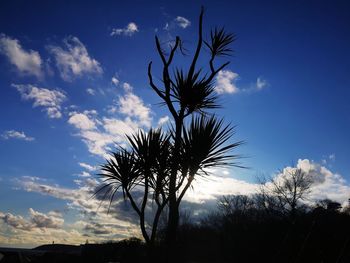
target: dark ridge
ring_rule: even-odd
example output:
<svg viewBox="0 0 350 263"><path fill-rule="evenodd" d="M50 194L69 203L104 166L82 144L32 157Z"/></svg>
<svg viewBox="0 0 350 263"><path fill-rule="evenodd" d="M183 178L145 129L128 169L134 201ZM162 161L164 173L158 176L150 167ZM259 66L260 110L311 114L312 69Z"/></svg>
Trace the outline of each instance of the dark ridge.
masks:
<svg viewBox="0 0 350 263"><path fill-rule="evenodd" d="M33 248L33 250L49 252L53 252L68 253L80 253L82 247L74 245L58 244L45 244L47 245L42 245L35 248Z"/></svg>

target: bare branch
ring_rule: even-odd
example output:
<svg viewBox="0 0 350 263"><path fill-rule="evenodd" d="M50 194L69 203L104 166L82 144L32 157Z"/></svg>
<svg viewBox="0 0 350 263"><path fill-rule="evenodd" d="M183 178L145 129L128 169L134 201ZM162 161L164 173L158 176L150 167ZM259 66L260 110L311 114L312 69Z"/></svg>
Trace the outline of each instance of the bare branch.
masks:
<svg viewBox="0 0 350 263"><path fill-rule="evenodd" d="M205 8L201 7L201 11L199 19L198 40L196 51L192 62L190 67L188 75L190 79L191 79L194 73L197 60L198 60L199 55L202 45L203 40L202 36L203 18L204 13L204 9Z"/></svg>

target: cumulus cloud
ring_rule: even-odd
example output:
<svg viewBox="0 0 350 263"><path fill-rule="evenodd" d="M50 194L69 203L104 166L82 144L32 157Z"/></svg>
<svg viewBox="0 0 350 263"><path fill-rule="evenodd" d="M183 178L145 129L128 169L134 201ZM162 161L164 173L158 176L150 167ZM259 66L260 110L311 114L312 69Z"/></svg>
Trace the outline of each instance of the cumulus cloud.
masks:
<svg viewBox="0 0 350 263"><path fill-rule="evenodd" d="M5 213L0 212L0 219L5 223L11 227L16 228L14 229L19 229L28 231L32 229L32 225L29 221L25 219L21 216L17 216L10 213L3 214Z"/></svg>
<svg viewBox="0 0 350 263"><path fill-rule="evenodd" d="M110 32L110 36L115 36L120 35L131 36L135 34L135 33L139 31L138 27L135 22L130 22L126 27L122 28L113 28L111 34Z"/></svg>
<svg viewBox="0 0 350 263"><path fill-rule="evenodd" d="M219 71L216 77L216 87L215 89L218 94L232 93L230 94L232 94L240 92L235 83L237 80L239 76L238 74L229 70L222 70L220 71Z"/></svg>
<svg viewBox="0 0 350 263"><path fill-rule="evenodd" d="M26 51L28 50L23 49L19 41L19 40L10 37L0 33L0 53L6 56L11 64L14 65L19 72L28 75L33 75L39 78L43 76L42 67L42 60L38 52L32 50Z"/></svg>
<svg viewBox="0 0 350 263"><path fill-rule="evenodd" d="M123 84L123 88L125 92L132 92L133 88L129 83L125 82Z"/></svg>
<svg viewBox="0 0 350 263"><path fill-rule="evenodd" d="M30 231L34 228L59 228L63 226L64 220L60 214L51 212L48 214L41 213L29 207L29 214L30 218L26 219L21 216L17 216L10 213L3 214L5 213L0 212L0 219L9 226L15 229L25 230L26 231Z"/></svg>
<svg viewBox="0 0 350 263"><path fill-rule="evenodd" d="M74 112L74 114L73 112L68 120L68 123L74 126L78 129L85 130L92 130L96 128L95 122L91 119L90 119L88 115L83 113L78 113Z"/></svg>
<svg viewBox="0 0 350 263"><path fill-rule="evenodd" d="M277 180L282 176L288 176L293 173L296 169L301 169L313 182L311 186L310 191L307 197L307 201L310 203L313 203L319 200L330 199L338 202L342 204L346 203L349 197L350 190L350 186L348 182L339 174L333 172L324 166L308 159L299 159L295 167L288 166L283 169L282 172L276 175L275 180Z"/></svg>
<svg viewBox="0 0 350 263"><path fill-rule="evenodd" d="M127 118L123 120L114 118L104 118L103 121L103 126L106 131L110 134L112 135L116 135L122 137L125 135L130 135L136 131L139 127L139 125L131 120L130 118Z"/></svg>
<svg viewBox="0 0 350 263"><path fill-rule="evenodd" d="M61 91L53 89L51 90L44 88L40 88L30 84L26 85L22 85L12 84L17 90L21 95L22 99L27 100L33 100L33 107L42 107L47 114L49 118L62 118L61 108L61 104L66 100L66 95Z"/></svg>
<svg viewBox="0 0 350 263"><path fill-rule="evenodd" d="M86 74L94 74L98 75L103 73L100 63L89 55L87 50L85 46L78 38L73 36L68 36L63 41L63 47L55 46L49 46L48 48L55 58L56 64L60 72L61 77L66 81L72 81L75 77L79 77Z"/></svg>
<svg viewBox="0 0 350 263"><path fill-rule="evenodd" d="M96 111L90 111L78 112L74 111L69 113L68 123L74 127L79 131L74 135L81 138L81 139L87 146L90 153L104 157L104 158L109 157L108 153L116 143L123 145L125 143L127 134L131 134L140 129L149 128L151 125L152 120L150 107L144 104L143 100L132 92L132 86L125 81L122 86L125 91L124 96L119 96L117 101L107 107L107 112L110 114L118 114L117 117L99 117ZM114 83L120 83L119 80Z"/></svg>
<svg viewBox="0 0 350 263"><path fill-rule="evenodd" d="M128 93L124 96L121 96L118 101L119 107L119 112L126 115L130 117L134 117L139 121L140 125L148 127L151 125L151 112L150 108L144 105L143 100L139 97L132 93Z"/></svg>
<svg viewBox="0 0 350 263"><path fill-rule="evenodd" d="M133 133L142 127L141 124L136 121L133 121L129 116L123 119L102 117L102 119L95 118L88 114L80 113L73 113L68 121L68 123L74 126L80 132L75 136L79 136L87 146L90 153L95 154L101 156L105 158L108 157L107 152L111 150L111 146L115 145L115 143L124 143L126 138L125 135Z"/></svg>
<svg viewBox="0 0 350 263"><path fill-rule="evenodd" d="M307 197L307 201L311 204L323 199L330 199L339 202L344 205L346 204L349 197L350 189L350 184L339 174L332 171L318 163L311 161L308 159L299 159L295 167L289 166L285 167L281 172L275 175L277 181L281 175L290 175L296 169L300 169L312 178L313 183L311 187L310 192ZM193 184L193 189L186 194L185 199L187 202L203 203L209 200L213 200L222 195L237 194L252 194L257 193L259 186L258 184L236 179L232 177L227 169L219 169L212 171L212 175L206 178L199 177Z"/></svg>
<svg viewBox="0 0 350 263"><path fill-rule="evenodd" d="M47 215L34 210L35 209L30 208L29 211L31 223L32 223L34 227L41 228L59 228L63 225L64 221L60 214L53 212Z"/></svg>
<svg viewBox="0 0 350 263"><path fill-rule="evenodd" d="M125 135L134 133L136 131L143 128L150 128L152 120L150 108L144 104L141 98L132 93L128 86L129 91L124 96L120 96L118 100L117 106L111 105L108 110L109 113L118 113L118 118L114 118L104 117L100 118L97 116L97 112L85 111L81 113L75 112L71 112L68 121L68 123L75 127L79 132L75 135L80 137L85 144L87 145L89 152L106 158L108 156L107 152L111 150L115 143L123 144L126 139Z"/></svg>
<svg viewBox="0 0 350 263"><path fill-rule="evenodd" d="M222 70L220 71L219 71L216 77L216 85L215 89L218 94L232 94L243 93L247 94L251 93L258 92L266 88L269 84L267 80L260 77L257 78L256 82L252 83L245 87L238 86L236 82L239 80L239 75L236 73L229 70Z"/></svg>
<svg viewBox="0 0 350 263"><path fill-rule="evenodd" d="M58 199L67 201L69 209L74 209L81 213L83 221L74 222L74 228L82 232L86 231L91 232L95 232L93 226L104 226L100 228L109 230L108 236L109 240L115 236L119 239L128 237L134 234L138 236L139 232L137 224L137 220L131 221L124 221L124 214L122 210L123 204L121 200L114 202L113 208L112 206L109 214L107 214L109 206L109 202L102 202L97 198L91 198L99 183L96 179L90 178L82 178L79 183L80 184L78 188L65 188L58 185L50 185L44 180L33 180L21 177L17 181L20 188L29 192L33 192L54 197ZM62 226L63 222L59 220L61 217L50 212L43 217L41 213L35 212L31 212L31 219L27 220L21 221L22 228L26 228L28 223L37 227L57 227ZM101 234L107 234L107 231L102 231L105 233L98 233Z"/></svg>
<svg viewBox="0 0 350 263"><path fill-rule="evenodd" d="M258 189L258 185L241 180L236 179L229 176L223 171L218 170L213 174L206 178L199 177L194 181L193 186L193 190L189 190L186 194L185 198L188 202L201 203L211 200L216 199L224 195L239 195L244 194L248 195L256 193Z"/></svg>
<svg viewBox="0 0 350 263"><path fill-rule="evenodd" d="M178 25L179 26L182 28L184 28L184 29L191 25L191 22L187 19L183 17L179 16L178 15L175 19L175 21Z"/></svg>
<svg viewBox="0 0 350 263"><path fill-rule="evenodd" d="M2 138L6 140L13 139L15 139L27 141L32 141L36 139L33 137L27 136L23 131L7 130L9 131L4 131L1 135Z"/></svg>

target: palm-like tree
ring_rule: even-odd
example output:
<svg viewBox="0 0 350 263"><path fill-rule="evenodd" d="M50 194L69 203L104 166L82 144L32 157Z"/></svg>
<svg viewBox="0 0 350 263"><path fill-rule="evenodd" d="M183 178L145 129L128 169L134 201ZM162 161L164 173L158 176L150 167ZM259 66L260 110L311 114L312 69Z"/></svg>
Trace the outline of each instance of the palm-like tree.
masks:
<svg viewBox="0 0 350 263"><path fill-rule="evenodd" d="M153 244L156 238L159 218L167 205L168 216L167 239L169 246L173 245L176 240L176 234L179 218L179 206L186 192L197 176L205 176L209 174L207 168L232 165L239 166L235 160L239 157L229 152L241 144L241 142L230 143L229 140L235 129L229 125L224 125L223 120L211 115L208 111L219 106L215 91L214 78L220 70L227 66L229 61L215 68L215 58L229 55L231 51L229 46L236 38L224 30L215 28L211 33L209 41L203 41L202 28L204 10L202 8L199 19L198 36L199 36L195 53L188 70L177 69L170 75L170 67L177 49L182 49L182 40L177 36L174 44L170 46L170 51L167 56L160 43L159 39L155 37L157 50L163 64L162 79L162 88L153 82L152 67L152 61L148 67L148 74L150 85L168 109L173 118L174 125L166 131L152 129L146 133L141 131L132 136L128 136L129 147L117 149L102 167L101 175L105 180L105 184L101 188L107 189L107 196L111 202L115 194L120 188L124 197L129 201L140 218L140 227L144 238L147 243ZM208 63L210 71L206 73L196 67L197 61L204 44L209 49L209 58ZM151 200L154 201L153 220L148 226L145 219L146 209ZM141 190L143 194L142 200L135 200L134 195ZM193 117L190 121L185 121L190 115Z"/></svg>

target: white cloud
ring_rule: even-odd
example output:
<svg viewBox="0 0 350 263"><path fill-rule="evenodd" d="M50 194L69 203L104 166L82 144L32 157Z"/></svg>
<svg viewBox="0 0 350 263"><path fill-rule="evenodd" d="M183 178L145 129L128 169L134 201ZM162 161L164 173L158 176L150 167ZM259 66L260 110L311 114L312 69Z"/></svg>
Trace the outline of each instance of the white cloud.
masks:
<svg viewBox="0 0 350 263"><path fill-rule="evenodd" d="M225 93L231 94L244 93L248 94L253 92L257 92L262 90L266 88L269 84L266 80L261 77L258 77L255 83L251 83L248 87L244 88L245 87L238 87L236 83L239 79L239 75L236 73L229 70L223 70L219 71L216 77L216 85L215 89L218 94L227 94Z"/></svg>
<svg viewBox="0 0 350 263"><path fill-rule="evenodd" d="M91 172L96 171L97 169L97 167L95 166L93 166L83 162L79 162L78 164L83 168Z"/></svg>
<svg viewBox="0 0 350 263"><path fill-rule="evenodd" d="M108 105L106 110L108 110L106 111L110 114L115 114L118 110L118 108L114 105Z"/></svg>
<svg viewBox="0 0 350 263"><path fill-rule="evenodd" d="M99 155L105 158L109 156L107 153L115 143L123 144L126 140L125 134L131 134L143 127L148 127L151 125L150 108L144 106L142 100L132 93L129 93L119 99L122 103L120 104L118 112L128 116L124 118L112 118L102 117L101 119L97 118L96 114L92 115L86 111L82 113L72 112L68 122L80 131L76 136L79 136L87 146L90 153Z"/></svg>
<svg viewBox="0 0 350 263"><path fill-rule="evenodd" d="M88 94L93 96L97 93L96 92L95 90L91 88L87 88L86 91Z"/></svg>
<svg viewBox="0 0 350 263"><path fill-rule="evenodd" d="M191 25L191 22L187 19L183 17L179 16L177 16L175 20L175 21L178 25L179 26L185 29L186 28Z"/></svg>
<svg viewBox="0 0 350 263"><path fill-rule="evenodd" d="M125 118L127 119L123 120L112 118L104 118L103 120L104 124L103 126L106 131L112 135L116 135L121 137L121 138L125 136L126 135L130 135L132 134L139 129L139 127L137 123L133 122L130 118Z"/></svg>
<svg viewBox="0 0 350 263"><path fill-rule="evenodd" d="M283 174L287 175L297 168L302 170L313 179L313 183L311 187L310 192L307 197L307 203L314 204L317 200L330 199L339 202L344 205L346 204L350 193L350 184L339 174L333 172L321 165L307 159L299 159L295 167L286 167L282 170L282 174L277 174L276 179ZM251 183L233 178L228 174L228 170L219 169L215 171L212 171L212 175L206 178L198 177L196 181L193 184L193 189L186 194L185 199L190 202L202 203L206 200L215 199L219 196L233 194L253 194L257 192L259 188L259 184Z"/></svg>
<svg viewBox="0 0 350 263"><path fill-rule="evenodd" d="M0 212L0 218L3 222L12 227L16 229L20 229L23 230L28 231L32 229L32 225L29 221L25 219L21 216L17 216L10 213L3 214L5 213Z"/></svg>
<svg viewBox="0 0 350 263"><path fill-rule="evenodd" d="M133 88L129 83L125 82L123 84L123 88L125 92L132 92Z"/></svg>
<svg viewBox="0 0 350 263"><path fill-rule="evenodd" d="M329 159L332 161L335 161L336 157L336 155L334 153L329 155Z"/></svg>
<svg viewBox="0 0 350 263"><path fill-rule="evenodd" d="M102 202L97 198L91 198L92 194L94 193L99 182L92 178L82 178L79 183L81 185L77 188L65 188L58 185L50 185L44 182L46 180L33 180L21 177L17 179L17 183L20 187L22 189L29 192L34 192L54 197L63 200L68 201L68 208L76 210L81 213L81 220L76 222L72 226L72 228L78 230L78 233L86 232L85 226L88 224L99 224L103 230L108 228L109 232L94 233L94 237L98 240L107 240L125 238L135 235L139 235L139 231L137 221L133 222L125 221L125 212L129 213L130 211L119 210L125 207L122 200L115 201L113 206L111 208L111 213L107 214L109 202ZM46 222L46 227L49 226L61 225L64 223L58 220L54 221L52 217L61 218L59 214L50 213L40 220L35 220L41 222ZM25 229L27 220L26 220L21 223ZM49 217L53 220L46 220L46 217ZM39 227L40 223L36 223L36 227ZM95 231L86 231L90 233ZM34 214L38 217L38 213ZM98 236L102 234L102 238Z"/></svg>
<svg viewBox="0 0 350 263"><path fill-rule="evenodd" d="M110 150L109 145L112 145L118 139L113 136L107 133L96 130L96 131L85 130L81 131L79 135L85 143L87 146L90 153L104 157L108 156L106 151Z"/></svg>
<svg viewBox="0 0 350 263"><path fill-rule="evenodd" d="M165 116L161 117L158 121L158 126L162 126L167 123L170 119L169 116Z"/></svg>
<svg viewBox="0 0 350 263"><path fill-rule="evenodd" d="M151 112L150 108L145 106L141 98L132 93L128 93L124 96L119 97L119 112L126 115L130 117L137 118L139 122L142 126L150 127L152 118L150 117Z"/></svg>
<svg viewBox="0 0 350 263"><path fill-rule="evenodd" d="M60 214L52 212L47 215L44 214L34 210L31 208L30 207L29 212L31 219L32 224L33 222L34 227L41 228L59 228L63 225L64 221Z"/></svg>
<svg viewBox="0 0 350 263"><path fill-rule="evenodd" d="M163 28L164 30L169 31L178 27L180 27L184 29L190 26L191 24L191 22L187 19L183 17L179 16L177 16L177 17L169 22L167 22Z"/></svg>
<svg viewBox="0 0 350 263"><path fill-rule="evenodd" d="M248 195L256 193L258 189L258 185L241 180L236 179L228 176L226 170L225 172L221 171L223 174L222 176L218 176L213 174L206 178L198 177L193 183L193 190L188 190L184 199L190 202L200 203L208 200L215 199L224 195Z"/></svg>
<svg viewBox="0 0 350 263"><path fill-rule="evenodd" d="M16 88L21 95L22 99L27 100L34 100L33 107L43 107L47 114L49 118L62 118L61 108L61 104L66 100L66 95L60 91L55 89L51 90L44 88L40 88L30 84L26 85L22 85L12 84L12 86Z"/></svg>
<svg viewBox="0 0 350 263"><path fill-rule="evenodd" d="M30 231L35 228L45 229L48 228L59 228L63 225L64 221L61 215L52 211L48 214L41 213L29 207L29 212L30 218L26 219L21 216L17 216L10 213L2 214L4 213L0 212L0 219L8 225L15 229L25 230L26 231Z"/></svg>
<svg viewBox="0 0 350 263"><path fill-rule="evenodd" d="M70 36L63 39L64 46L63 48L58 46L49 46L48 48L50 52L55 56L56 64L60 72L61 77L66 81L71 81L75 77L79 77L86 74L102 74L103 72L99 62L90 56L86 48L82 43L77 37Z"/></svg>
<svg viewBox="0 0 350 263"><path fill-rule="evenodd" d="M118 80L116 76L113 76L111 80L112 83L117 87L120 81Z"/></svg>
<svg viewBox="0 0 350 263"><path fill-rule="evenodd" d="M78 174L79 177L86 177L84 178L88 177L91 177L91 174L85 171L81 172L83 173Z"/></svg>
<svg viewBox="0 0 350 263"><path fill-rule="evenodd" d="M137 26L136 23L132 22L130 22L126 27L122 28L113 28L111 34L109 35L113 36L120 35L131 36L135 34L135 33L139 31Z"/></svg>
<svg viewBox="0 0 350 263"><path fill-rule="evenodd" d="M1 137L6 140L11 139L17 139L27 141L31 141L35 140L35 138L28 136L22 131L9 130L2 133Z"/></svg>
<svg viewBox="0 0 350 263"><path fill-rule="evenodd" d="M256 83L256 88L257 90L261 90L268 86L268 84L267 80L263 79L262 77L258 77Z"/></svg>
<svg viewBox="0 0 350 263"><path fill-rule="evenodd" d="M296 169L300 169L312 178L313 183L310 189L310 193L308 195L307 200L312 203L324 199L330 199L341 203L342 204L346 203L349 197L350 190L350 186L348 182L339 174L331 171L327 168L319 164L308 159L299 159L296 166L292 167L288 166L283 169L281 174L276 174L276 181L283 174L288 176L290 174Z"/></svg>
<svg viewBox="0 0 350 263"><path fill-rule="evenodd" d="M219 71L216 77L216 87L215 89L218 94L232 93L238 93L239 91L235 83L239 76L238 74L233 72L229 70L223 70Z"/></svg>
<svg viewBox="0 0 350 263"><path fill-rule="evenodd" d="M19 72L28 75L33 75L39 78L43 77L42 66L42 60L38 52L31 50L27 51L23 49L19 41L19 40L9 37L3 34L0 34L0 53L4 54L9 60L11 64L15 66Z"/></svg>
<svg viewBox="0 0 350 263"><path fill-rule="evenodd" d="M91 130L96 129L96 127L95 122L91 119L90 119L88 115L83 113L74 113L76 112L72 113L68 121L68 123L73 125L74 126L78 129L85 130Z"/></svg>

